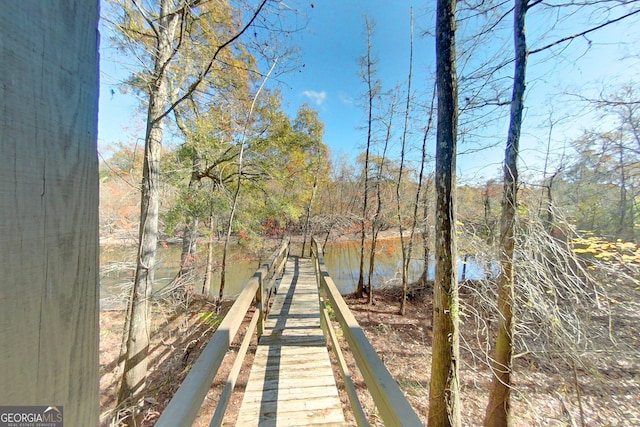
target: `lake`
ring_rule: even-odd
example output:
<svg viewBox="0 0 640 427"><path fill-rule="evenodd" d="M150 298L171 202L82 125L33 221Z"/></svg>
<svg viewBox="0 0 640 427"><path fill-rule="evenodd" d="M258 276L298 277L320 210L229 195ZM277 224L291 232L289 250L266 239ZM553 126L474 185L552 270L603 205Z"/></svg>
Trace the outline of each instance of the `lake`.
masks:
<svg viewBox="0 0 640 427"><path fill-rule="evenodd" d="M124 292L134 277L136 247L111 247L101 248L101 298L113 297ZM338 289L344 294L355 291L358 279L360 254L359 241L328 242L325 248L325 264ZM373 277L374 287L400 285L402 252L399 238L379 240L377 247L378 252ZM227 282L225 290L225 297L232 298L240 293L244 284L260 265L261 260L247 257L242 247L232 243L227 268ZM169 284L178 272L181 248L180 244L159 245L155 278L155 287L159 289ZM465 274L466 279L480 279L485 277L485 269L479 264L470 259L466 263ZM423 261L414 259L410 265L409 282L417 280L422 272ZM217 295L220 279L220 273L215 271L212 286L212 292ZM220 260L223 247L221 243L216 245L213 259ZM301 244L292 244L291 254L300 254ZM429 278L433 279L435 262L431 261L429 267ZM458 262L458 278L462 277L463 262ZM368 253L365 259L365 275L368 271ZM420 248L415 247L413 253L415 258ZM206 245L200 245L199 250L205 252ZM205 253L198 254L204 260Z"/></svg>

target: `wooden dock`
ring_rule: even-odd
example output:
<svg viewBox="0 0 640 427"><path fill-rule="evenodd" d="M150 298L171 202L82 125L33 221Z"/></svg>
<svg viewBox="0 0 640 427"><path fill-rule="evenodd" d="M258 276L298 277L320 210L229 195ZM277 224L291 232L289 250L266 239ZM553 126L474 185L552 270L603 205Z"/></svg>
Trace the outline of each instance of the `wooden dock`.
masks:
<svg viewBox="0 0 640 427"><path fill-rule="evenodd" d="M198 414L231 344L254 302L258 303L252 315L210 422L211 427L222 426L247 350L257 333L259 341L235 425L250 426L342 426L346 424L323 329L331 341L336 363L357 426L368 426L370 422L360 401L326 307L329 304L377 409L376 419L381 419L386 426L395 427L423 426L420 419L374 349L343 299L325 267L323 254L316 240L312 239L312 258L307 259L290 256L290 241L286 239L248 281L156 423L156 427L191 427ZM277 278L282 276L275 299L271 298ZM271 299L273 304L268 314L266 309ZM324 296L320 304L318 286Z"/></svg>
<svg viewBox="0 0 640 427"><path fill-rule="evenodd" d="M260 339L236 425L276 426L345 425L345 420L325 340L321 327L318 289L313 265L310 259L290 257L276 297L266 322L264 335Z"/></svg>

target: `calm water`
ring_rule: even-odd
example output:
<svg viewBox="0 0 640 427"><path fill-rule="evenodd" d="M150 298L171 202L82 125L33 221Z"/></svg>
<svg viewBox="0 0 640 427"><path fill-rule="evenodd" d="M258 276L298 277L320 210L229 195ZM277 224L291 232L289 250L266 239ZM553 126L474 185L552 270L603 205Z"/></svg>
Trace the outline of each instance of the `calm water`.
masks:
<svg viewBox="0 0 640 427"><path fill-rule="evenodd" d="M346 241L344 242L328 242L325 248L325 263L330 274L337 286L343 294L352 292L356 290L359 273L360 249L360 243L355 241ZM401 285L402 250L399 237L395 239L378 240L376 260L372 280L374 287ZM458 263L458 278L462 279L464 270L464 278L474 280L485 278L487 273L484 265L475 262L473 258L469 257L464 267L460 259ZM415 258L421 257L422 251L421 246L412 248L412 261L409 266L409 283L418 280L422 273L424 262ZM435 263L432 258L429 263L428 279L433 281L435 270ZM368 275L368 253L365 253L365 283ZM491 269L496 270L493 265Z"/></svg>
<svg viewBox="0 0 640 427"><path fill-rule="evenodd" d="M101 286L101 298L105 298L120 294L126 290L133 280L137 247L102 247L100 256L101 272L100 282ZM228 259L225 292L225 297L232 297L240 293L243 283L248 280L259 266L259 259L243 255L243 249L235 245L231 245ZM173 244L158 247L154 285L154 289L161 289L174 279L179 269L181 250L181 244ZM219 268L214 272L211 290L217 295L220 282ZM222 258L223 244L217 244L214 249L214 258L219 264ZM206 259L206 246L202 245L199 249L198 257L203 266ZM202 280L198 280L197 286L202 286ZM204 270L199 275L203 277Z"/></svg>
<svg viewBox="0 0 640 427"><path fill-rule="evenodd" d="M336 285L343 294L355 291L358 279L360 254L359 241L345 241L343 242L329 242L325 248L325 262L328 270ZM117 266L126 267L116 272L101 275L101 297L109 297L122 293L133 278L136 248L120 248L103 248L101 252L101 264L103 269ZM399 239L385 239L379 241L377 246L378 252L373 278L374 287L400 285L402 255ZM259 266L261 260L245 256L242 248L232 244L229 263L227 267L227 282L224 295L231 298L239 294L243 285L251 276ZM175 276L179 267L181 245L159 246L155 286L159 289L169 283ZM485 277L485 270L472 260L468 260L465 271L466 279L479 279ZM417 280L422 272L423 264L421 260L414 260L410 265L409 282ZM212 293L217 294L219 287L220 274L215 272ZM216 260L221 260L222 244L218 244L213 254ZM296 256L302 251L300 245L292 245L291 253ZM434 265L429 263L429 278L433 279ZM462 277L463 264L458 262L458 277ZM365 269L368 269L368 254L365 263ZM199 249L204 251L206 246L202 245ZM204 259L204 252L198 255ZM414 257L417 255L414 247ZM197 283L201 287L201 280Z"/></svg>

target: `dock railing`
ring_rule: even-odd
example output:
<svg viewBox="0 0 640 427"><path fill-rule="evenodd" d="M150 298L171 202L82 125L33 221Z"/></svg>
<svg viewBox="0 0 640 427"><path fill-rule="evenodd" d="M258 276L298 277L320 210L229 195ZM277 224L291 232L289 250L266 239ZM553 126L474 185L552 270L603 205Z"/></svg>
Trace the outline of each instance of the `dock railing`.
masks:
<svg viewBox="0 0 640 427"><path fill-rule="evenodd" d="M331 306L336 318L349 345L349 349L373 399L385 426L419 426L423 425L404 395L369 341L341 295L325 267L323 250L315 238L312 238L311 255L316 271L320 292L323 329L327 338L332 344L350 403L358 426L369 426L343 355L327 310L327 301Z"/></svg>
<svg viewBox="0 0 640 427"><path fill-rule="evenodd" d="M268 315L269 299L275 292L276 279L283 274L289 253L290 243L288 238L255 273L248 281L212 337L156 423L156 427L186 427L192 425L226 354L254 300L258 303L233 364L211 421L210 426L220 426L222 421L253 334L256 329L259 338L264 331L264 321Z"/></svg>

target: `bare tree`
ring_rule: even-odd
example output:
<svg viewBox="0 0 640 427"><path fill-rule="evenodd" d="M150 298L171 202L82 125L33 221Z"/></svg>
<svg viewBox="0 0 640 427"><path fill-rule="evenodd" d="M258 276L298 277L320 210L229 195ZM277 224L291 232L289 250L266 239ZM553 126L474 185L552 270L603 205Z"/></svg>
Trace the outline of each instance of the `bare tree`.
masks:
<svg viewBox="0 0 640 427"><path fill-rule="evenodd" d="M430 249L429 248L430 231L429 216L429 197L431 186L432 178L424 173L428 157L427 142L432 126L434 109L436 94L436 89L434 84L434 88L428 114L428 120L423 135L421 151L421 159L418 177L418 185L415 196L412 224L407 251L407 258L405 268L408 270L412 255L414 239L414 236L419 226L419 231L422 242L422 252L423 270L421 275L416 284L420 288L425 289L427 284L429 268ZM400 314L404 315L408 290L408 284L403 284L400 309ZM420 207L422 207L422 216L419 218Z"/></svg>
<svg viewBox="0 0 640 427"><path fill-rule="evenodd" d="M407 146L407 138L409 123L411 100L411 91L413 67L413 10L411 7L410 18L410 46L409 65L406 100L404 116L404 124L401 143L401 154L396 189L396 196L398 225L399 229L402 255L402 266L401 279L403 291L401 299L400 312L404 316L406 297L406 293L408 276L409 260L408 248L404 240L404 230L403 223L404 219L402 214L401 199L401 186L404 169Z"/></svg>
<svg viewBox="0 0 640 427"><path fill-rule="evenodd" d="M513 265L514 261L514 239L518 182L518 172L517 163L518 159L524 97L527 50L524 26L528 0L515 0L514 17L514 36L515 66L508 138L505 152L503 192L500 239L500 255L501 273L498 285L498 303L499 317L493 366L493 381L489 396L486 416L484 422L484 426L503 426L508 424L510 402L513 338L513 316L512 312L514 281Z"/></svg>
<svg viewBox="0 0 640 427"><path fill-rule="evenodd" d="M357 297L362 297L364 293L364 267L365 245L368 210L369 170L369 159L372 142L373 128L373 104L378 92L377 84L373 80L375 72L375 61L372 55L372 39L374 28L373 24L366 15L365 18L365 27L367 43L367 51L365 56L362 60L362 76L367 86L367 106L368 110L367 133L367 140L365 154L364 173L363 196L362 217L360 222L361 228L360 262L359 265L359 277L356 292Z"/></svg>
<svg viewBox="0 0 640 427"><path fill-rule="evenodd" d="M371 244L369 260L369 269L367 282L368 296L368 304L374 304L373 287L373 279L378 238L379 233L385 222L383 208L384 191L383 185L385 168L387 168L387 155L392 135L392 130L395 111L397 107L396 97L390 93L388 120L386 121L382 116L380 120L385 128L385 137L381 156L374 159L377 170L375 178L375 201L376 205L371 220Z"/></svg>

